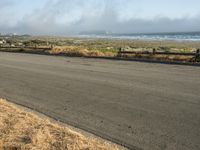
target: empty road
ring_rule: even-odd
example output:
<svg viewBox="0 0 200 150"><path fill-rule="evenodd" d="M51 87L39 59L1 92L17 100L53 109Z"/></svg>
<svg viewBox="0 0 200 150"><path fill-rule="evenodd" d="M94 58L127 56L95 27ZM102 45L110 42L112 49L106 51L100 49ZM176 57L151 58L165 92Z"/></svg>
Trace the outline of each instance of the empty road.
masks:
<svg viewBox="0 0 200 150"><path fill-rule="evenodd" d="M200 67L158 64L122 61L117 61L96 59L76 58L49 56L25 54L4 53L0 53L0 97L6 98L11 101L36 110L61 121L93 133L100 136L118 143L125 145L131 149L158 150L200 150Z"/></svg>

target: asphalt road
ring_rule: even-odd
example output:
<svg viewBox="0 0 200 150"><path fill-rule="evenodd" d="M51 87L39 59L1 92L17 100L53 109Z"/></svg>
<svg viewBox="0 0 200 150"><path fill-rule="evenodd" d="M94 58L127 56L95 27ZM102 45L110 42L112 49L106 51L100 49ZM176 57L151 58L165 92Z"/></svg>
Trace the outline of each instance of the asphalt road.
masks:
<svg viewBox="0 0 200 150"><path fill-rule="evenodd" d="M47 115L95 134L127 146L131 149L162 150L200 150L200 67L158 64L134 62L122 61L116 61L96 59L75 58L48 56L25 54L0 53L0 96L8 99L14 102L28 107L34 109Z"/></svg>

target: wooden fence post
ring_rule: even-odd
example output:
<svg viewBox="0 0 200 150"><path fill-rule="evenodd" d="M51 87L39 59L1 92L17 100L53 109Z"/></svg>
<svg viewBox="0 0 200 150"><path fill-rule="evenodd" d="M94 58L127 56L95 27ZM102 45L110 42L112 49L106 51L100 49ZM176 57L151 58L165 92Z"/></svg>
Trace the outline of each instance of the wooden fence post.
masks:
<svg viewBox="0 0 200 150"><path fill-rule="evenodd" d="M120 46L118 53L118 57L121 57L122 48Z"/></svg>
<svg viewBox="0 0 200 150"><path fill-rule="evenodd" d="M197 49L196 52L196 57L199 58L200 58L200 49Z"/></svg>
<svg viewBox="0 0 200 150"><path fill-rule="evenodd" d="M157 54L156 53L156 49L154 47L153 51L153 55Z"/></svg>

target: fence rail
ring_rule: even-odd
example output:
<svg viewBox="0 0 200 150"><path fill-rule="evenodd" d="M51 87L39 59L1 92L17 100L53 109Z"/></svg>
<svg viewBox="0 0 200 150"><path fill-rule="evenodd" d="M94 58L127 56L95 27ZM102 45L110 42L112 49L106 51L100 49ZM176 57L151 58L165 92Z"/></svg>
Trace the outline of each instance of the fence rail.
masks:
<svg viewBox="0 0 200 150"><path fill-rule="evenodd" d="M38 47L36 46L34 47L35 46L31 47L30 46L28 47L13 46L0 46L0 49L31 49L44 50L49 50L53 48L51 47Z"/></svg>
<svg viewBox="0 0 200 150"><path fill-rule="evenodd" d="M195 52L161 52L153 50L154 51L125 51L119 50L118 54L119 56L125 54L123 55L128 54L126 55L131 54L141 54L146 55L144 54L151 55L175 55L190 56L200 56L200 50L198 49L195 54Z"/></svg>

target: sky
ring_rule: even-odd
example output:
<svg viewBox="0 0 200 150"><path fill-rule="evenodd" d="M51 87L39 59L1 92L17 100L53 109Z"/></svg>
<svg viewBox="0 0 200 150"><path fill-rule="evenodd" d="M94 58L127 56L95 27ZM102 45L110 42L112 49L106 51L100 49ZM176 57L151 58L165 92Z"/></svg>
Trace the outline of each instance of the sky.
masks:
<svg viewBox="0 0 200 150"><path fill-rule="evenodd" d="M81 32L98 31L107 31L115 33L144 33L167 32L177 32L200 31L200 0L19 0L0 0L0 33L14 33L21 34L44 35L70 35L77 34Z"/></svg>

